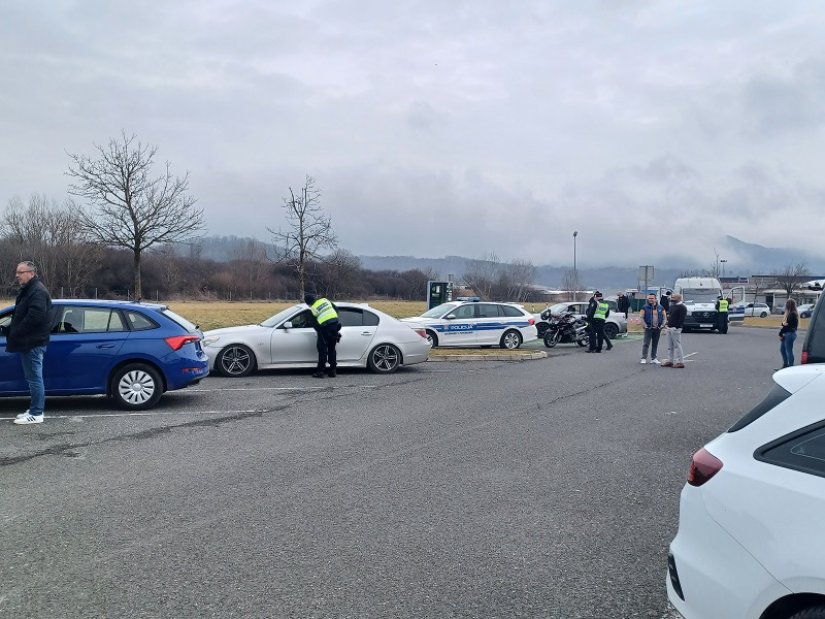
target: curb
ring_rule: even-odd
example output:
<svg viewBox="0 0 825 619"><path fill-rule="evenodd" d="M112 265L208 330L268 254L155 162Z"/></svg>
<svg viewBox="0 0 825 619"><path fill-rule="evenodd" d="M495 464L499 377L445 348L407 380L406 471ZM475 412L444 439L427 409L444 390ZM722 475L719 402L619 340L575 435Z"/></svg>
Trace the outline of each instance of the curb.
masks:
<svg viewBox="0 0 825 619"><path fill-rule="evenodd" d="M463 361L520 361L540 359L549 357L545 351L534 351L536 352L525 353L516 355L512 354L487 355L473 354L467 354L447 355L432 357L428 357L428 362Z"/></svg>

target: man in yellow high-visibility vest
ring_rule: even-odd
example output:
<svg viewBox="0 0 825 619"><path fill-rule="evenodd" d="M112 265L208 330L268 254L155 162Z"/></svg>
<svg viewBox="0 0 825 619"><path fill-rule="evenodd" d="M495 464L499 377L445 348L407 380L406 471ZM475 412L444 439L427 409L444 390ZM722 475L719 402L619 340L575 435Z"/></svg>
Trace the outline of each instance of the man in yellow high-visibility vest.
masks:
<svg viewBox="0 0 825 619"><path fill-rule="evenodd" d="M304 301L309 307L314 323L314 327L317 333L317 340L318 362L315 373L311 376L317 378L336 377L337 357L335 352L341 326L335 306L332 302L325 298L318 298L313 294L307 292L304 296ZM327 370L327 361L330 365Z"/></svg>
<svg viewBox="0 0 825 619"><path fill-rule="evenodd" d="M715 306L717 313L717 328L720 334L727 334L729 321L729 301L720 295L717 299Z"/></svg>

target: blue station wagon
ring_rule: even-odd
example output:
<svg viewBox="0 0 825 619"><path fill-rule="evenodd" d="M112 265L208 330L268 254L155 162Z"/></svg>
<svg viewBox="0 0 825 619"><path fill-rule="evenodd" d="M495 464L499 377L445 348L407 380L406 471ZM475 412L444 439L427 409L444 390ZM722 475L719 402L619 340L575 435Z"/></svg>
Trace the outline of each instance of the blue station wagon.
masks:
<svg viewBox="0 0 825 619"><path fill-rule="evenodd" d="M106 394L121 408L135 410L146 409L155 405L165 391L177 390L197 382L208 374L208 358L201 346L202 334L197 326L162 305L146 303L94 300L54 300L54 325L44 359L44 381L47 396ZM14 308L10 306L0 310L0 396L27 396L29 392L18 353L5 352L6 334Z"/></svg>

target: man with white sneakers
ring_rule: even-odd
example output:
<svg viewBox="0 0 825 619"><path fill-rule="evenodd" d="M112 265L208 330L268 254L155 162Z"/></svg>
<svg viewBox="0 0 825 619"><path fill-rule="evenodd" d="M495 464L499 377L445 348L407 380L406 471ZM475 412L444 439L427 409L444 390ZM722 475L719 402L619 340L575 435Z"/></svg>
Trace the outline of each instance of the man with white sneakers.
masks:
<svg viewBox="0 0 825 619"><path fill-rule="evenodd" d="M15 302L15 308L7 331L6 352L17 352L20 356L25 378L28 383L31 395L31 402L28 410L18 415L14 422L18 425L38 424L44 421L45 391L43 376L43 361L52 324L52 303L49 293L37 276L35 264L27 261L17 264L15 276L21 288Z"/></svg>
<svg viewBox="0 0 825 619"><path fill-rule="evenodd" d="M666 326L667 315L663 307L658 303L654 294L649 294L647 298L647 303L641 309L640 314L644 327L644 338L642 351L641 364L647 364L648 349L650 351L651 358L650 363L660 365L657 355L657 351L661 333Z"/></svg>

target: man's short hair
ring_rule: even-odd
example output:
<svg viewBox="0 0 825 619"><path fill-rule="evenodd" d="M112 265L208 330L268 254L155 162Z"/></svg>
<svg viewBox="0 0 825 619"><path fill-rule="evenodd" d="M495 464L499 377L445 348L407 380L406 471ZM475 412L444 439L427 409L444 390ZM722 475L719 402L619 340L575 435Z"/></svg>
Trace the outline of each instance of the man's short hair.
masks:
<svg viewBox="0 0 825 619"><path fill-rule="evenodd" d="M33 262L29 261L21 261L19 264L25 265L27 269L31 270L32 272L37 273L37 268L35 264Z"/></svg>

